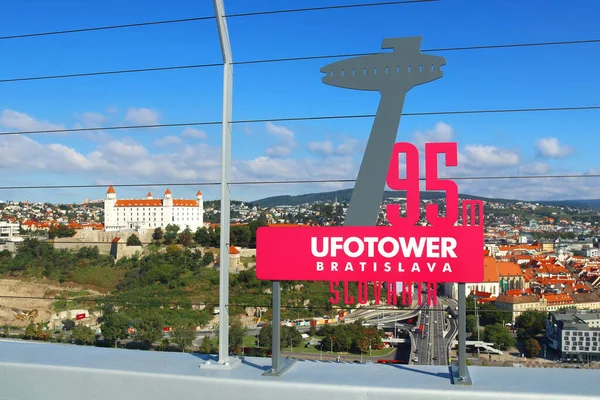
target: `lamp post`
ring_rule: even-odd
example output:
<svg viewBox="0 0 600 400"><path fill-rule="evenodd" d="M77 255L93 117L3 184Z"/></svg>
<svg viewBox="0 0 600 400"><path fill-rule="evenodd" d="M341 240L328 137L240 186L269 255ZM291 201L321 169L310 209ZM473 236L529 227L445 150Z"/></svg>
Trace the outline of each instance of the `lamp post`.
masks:
<svg viewBox="0 0 600 400"><path fill-rule="evenodd" d="M373 338L370 338L368 339L369 343L369 355L371 358L372 354L372 342Z"/></svg>

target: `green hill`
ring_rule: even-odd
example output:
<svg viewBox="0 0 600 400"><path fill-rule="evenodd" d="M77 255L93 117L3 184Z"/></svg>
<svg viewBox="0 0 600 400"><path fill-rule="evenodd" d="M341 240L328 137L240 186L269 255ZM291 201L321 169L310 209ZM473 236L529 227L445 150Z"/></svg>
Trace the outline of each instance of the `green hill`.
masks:
<svg viewBox="0 0 600 400"><path fill-rule="evenodd" d="M286 195L269 197L258 200L252 201L253 204L262 207L270 207L287 205L294 206L308 203L325 202L332 202L337 198L337 202L350 202L353 189L345 189L336 191L311 193L299 195ZM539 203L540 205L577 208L590 209L596 209L600 210L600 199L589 199L587 200L580 200L528 201L531 203ZM522 200L495 198L489 198L465 194L459 194L460 199L472 199L502 203L514 203ZM421 199L426 200L440 199L445 197L445 192L439 192L425 191L421 193ZM385 191L383 196L384 198L405 197L406 191Z"/></svg>

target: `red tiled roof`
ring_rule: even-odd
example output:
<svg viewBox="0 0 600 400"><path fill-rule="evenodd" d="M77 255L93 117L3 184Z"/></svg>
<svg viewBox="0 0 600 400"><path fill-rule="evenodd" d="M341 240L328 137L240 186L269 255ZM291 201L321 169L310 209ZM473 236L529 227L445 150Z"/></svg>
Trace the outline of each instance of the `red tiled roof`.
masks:
<svg viewBox="0 0 600 400"><path fill-rule="evenodd" d="M174 206L185 207L196 207L199 205L198 204L197 200L173 200L173 204Z"/></svg>
<svg viewBox="0 0 600 400"><path fill-rule="evenodd" d="M543 294L542 297L546 300L548 304L557 304L555 303L564 304L570 304L574 302L572 297L570 295L566 294Z"/></svg>
<svg viewBox="0 0 600 400"><path fill-rule="evenodd" d="M484 257L484 277L483 282L499 282L496 260L492 257Z"/></svg>
<svg viewBox="0 0 600 400"><path fill-rule="evenodd" d="M113 187L111 185L107 191L107 193L112 193L112 194L116 193Z"/></svg>
<svg viewBox="0 0 600 400"><path fill-rule="evenodd" d="M230 254L240 254L239 250L234 246L230 246L229 253Z"/></svg>
<svg viewBox="0 0 600 400"><path fill-rule="evenodd" d="M512 262L499 262L498 264L497 262L498 275L501 276L522 276L523 274L519 266L516 264Z"/></svg>
<svg viewBox="0 0 600 400"><path fill-rule="evenodd" d="M171 193L170 189L168 187L165 192L165 195L170 195Z"/></svg>
<svg viewBox="0 0 600 400"><path fill-rule="evenodd" d="M138 199L134 200L116 200L115 207L157 207L162 206L162 200L158 199L154 199L150 200L146 199Z"/></svg>

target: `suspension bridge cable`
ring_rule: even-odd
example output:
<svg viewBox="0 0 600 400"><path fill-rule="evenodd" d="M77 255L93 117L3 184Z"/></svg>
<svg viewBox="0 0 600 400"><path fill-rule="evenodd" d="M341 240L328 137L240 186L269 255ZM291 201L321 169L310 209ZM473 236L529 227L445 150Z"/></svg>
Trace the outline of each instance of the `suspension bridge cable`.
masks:
<svg viewBox="0 0 600 400"><path fill-rule="evenodd" d="M222 63L207 63L203 64L182 65L119 70L103 71L98 71L57 75L22 77L0 79L0 83L4 83L68 78L135 73L189 69L195 69L222 66ZM535 42L527 43L513 43L493 45L481 45L454 47L446 47L420 50L424 52L468 51L475 50L516 48L566 45L589 44L600 43L600 39L581 39L583 40L560 41ZM233 62L232 65L243 65L273 63L299 61L329 59L378 54L374 52L369 53L359 53L337 54L294 57L269 59L251 60Z"/></svg>
<svg viewBox="0 0 600 400"><path fill-rule="evenodd" d="M0 36L0 40L8 40L61 35L89 32L121 29L128 28L184 23L217 19L214 15L185 18L142 22L138 23L118 24L94 27L90 27L74 29L29 33ZM247 17L265 15L271 15L289 13L297 13L315 11L320 11L369 7L374 7L420 3L437 2L441 0L404 0L400 1L391 1L371 3L366 3L326 6L293 9L271 10L231 14L225 15L225 18Z"/></svg>
<svg viewBox="0 0 600 400"><path fill-rule="evenodd" d="M35 185L13 186L0 186L0 190L50 189L93 188L106 188L107 186L120 187L155 187L178 186L209 186L220 185L220 182L202 182L172 183L133 183L106 185L96 184L66 185ZM600 178L600 174L558 174L556 175L512 175L490 176L470 176L444 177L444 179L457 180L496 180L519 179L565 179L588 178ZM289 180L257 181L244 181L230 182L229 185L269 185L292 184L335 183L351 183L356 181L356 179L348 178L346 179L323 179ZM419 180L424 181L426 178L420 176ZM462 196L468 197L467 194Z"/></svg>
<svg viewBox="0 0 600 400"><path fill-rule="evenodd" d="M589 106L546 107L530 108L506 109L455 110L404 113L401 115L405 117L424 116L457 115L493 114L514 113L539 112L580 111L600 110L600 105L593 105ZM9 135L42 134L40 133L61 133L112 130L141 129L192 126L201 126L220 125L221 121L205 121L195 122L190 122L157 124L115 126L87 128L75 128L44 130L10 131L0 132L0 136ZM312 121L327 120L350 119L359 119L374 118L376 114L355 114L353 115L335 115L295 117L267 118L235 120L230 123L235 124L244 124L272 122Z"/></svg>

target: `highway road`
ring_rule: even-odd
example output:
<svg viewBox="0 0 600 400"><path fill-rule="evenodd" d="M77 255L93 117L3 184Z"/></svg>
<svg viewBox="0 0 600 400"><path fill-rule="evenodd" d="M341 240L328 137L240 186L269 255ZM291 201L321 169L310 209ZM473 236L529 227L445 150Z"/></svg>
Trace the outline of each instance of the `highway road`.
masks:
<svg viewBox="0 0 600 400"><path fill-rule="evenodd" d="M449 336L447 337L444 331L451 327L450 321L447 322L446 313L439 310L443 309L442 303L438 300L435 310L431 312L429 305L422 308L420 321L424 328L422 334L414 333L415 342L414 346L415 350L411 363L418 365L448 365L448 358L447 351Z"/></svg>

